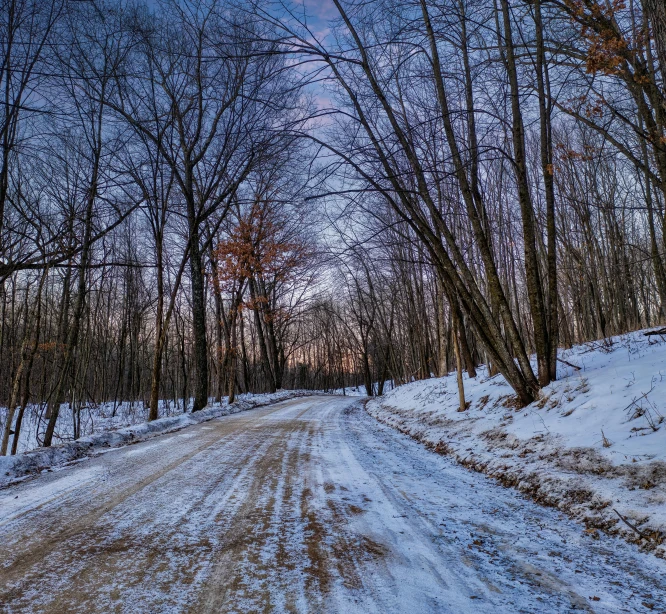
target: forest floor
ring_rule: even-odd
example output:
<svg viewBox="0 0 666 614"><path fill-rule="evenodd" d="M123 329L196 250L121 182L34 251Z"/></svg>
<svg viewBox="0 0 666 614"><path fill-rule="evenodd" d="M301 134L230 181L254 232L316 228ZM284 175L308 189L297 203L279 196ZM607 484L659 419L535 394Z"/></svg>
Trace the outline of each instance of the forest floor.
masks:
<svg viewBox="0 0 666 614"><path fill-rule="evenodd" d="M292 400L212 420L130 446L110 450L76 464L0 490L0 612L40 612L358 612L463 613L571 612L666 612L666 562L611 536L593 535L555 509L537 505L523 495L432 451L368 415L354 398L319 396Z"/></svg>
<svg viewBox="0 0 666 614"><path fill-rule="evenodd" d="M463 378L468 409L460 413L456 375L420 381L400 386L384 396L368 402L366 408L376 418L461 463L482 472L544 504L553 506L584 522L593 536L599 530L619 535L662 558L666 556L666 343L662 337L647 337L640 331L599 342L587 343L559 353L558 379L543 390L542 398L527 407L517 408L513 392L500 374L490 378L485 368L480 368L475 379Z"/></svg>

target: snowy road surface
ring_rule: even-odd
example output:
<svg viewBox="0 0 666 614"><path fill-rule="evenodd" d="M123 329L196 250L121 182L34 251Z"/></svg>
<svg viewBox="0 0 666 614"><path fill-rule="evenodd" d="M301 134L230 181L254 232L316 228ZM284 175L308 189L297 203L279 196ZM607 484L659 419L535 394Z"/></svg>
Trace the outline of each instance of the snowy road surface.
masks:
<svg viewBox="0 0 666 614"><path fill-rule="evenodd" d="M586 534L581 526L435 454L376 421L345 397L312 397L293 400L208 422L136 445L115 450L0 492L0 611L5 612L91 613L225 612L491 613L592 611L597 612L666 612L666 564L620 541Z"/></svg>

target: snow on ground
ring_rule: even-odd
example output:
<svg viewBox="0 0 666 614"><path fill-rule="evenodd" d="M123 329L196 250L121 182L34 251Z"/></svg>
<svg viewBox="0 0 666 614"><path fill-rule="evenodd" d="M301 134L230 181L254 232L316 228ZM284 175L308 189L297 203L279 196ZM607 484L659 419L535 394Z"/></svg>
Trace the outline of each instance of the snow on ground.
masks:
<svg viewBox="0 0 666 614"><path fill-rule="evenodd" d="M639 331L600 342L587 343L559 354L565 362L558 365L558 380L546 388L538 401L522 409L515 409L513 392L500 374L492 377L482 367L474 380L465 377L465 393L470 409L459 413L455 373L446 377L415 382L401 386L381 398L368 402L367 409L371 415L469 466L492 476L507 485L514 486L543 503L557 507L586 523L592 533L598 528L619 535L666 558L666 450L666 340L659 337L646 337Z"/></svg>
<svg viewBox="0 0 666 614"><path fill-rule="evenodd" d="M331 391L331 394L342 395L356 397L363 397L367 396L366 385L357 385L359 386L340 388ZM392 380L385 380L383 392L386 393L394 388ZM375 393L379 384L376 381L373 385Z"/></svg>
<svg viewBox="0 0 666 614"><path fill-rule="evenodd" d="M339 394L354 397L363 397L367 396L367 393L365 385L358 385L360 386L341 388L332 391L332 394Z"/></svg>
<svg viewBox="0 0 666 614"><path fill-rule="evenodd" d="M112 404L102 405L89 412L91 418L86 422L88 435L74 440L70 406L63 406L63 413L59 415L56 444L49 448L38 448L37 434L40 422L38 415L24 421L26 434L24 438L22 429L22 451L27 448L28 452L10 456L0 457L0 488L36 473L46 471L52 467L75 461L103 448L113 448L144 440L157 435L174 431L215 418L297 397L310 396L318 392L285 390L272 394L240 395L234 403L229 406L226 397L220 405L214 405L196 413L172 413L167 405L160 403L160 418L147 423L148 409L138 405L122 404L113 415ZM42 432L45 425L43 418L40 424Z"/></svg>

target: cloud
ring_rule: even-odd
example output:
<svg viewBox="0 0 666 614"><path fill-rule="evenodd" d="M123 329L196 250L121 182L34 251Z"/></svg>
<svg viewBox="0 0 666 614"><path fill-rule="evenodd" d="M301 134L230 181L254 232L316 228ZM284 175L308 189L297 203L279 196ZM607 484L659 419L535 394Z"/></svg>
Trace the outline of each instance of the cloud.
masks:
<svg viewBox="0 0 666 614"><path fill-rule="evenodd" d="M338 16L337 10L332 0L303 0L303 3L307 11L307 14L312 17L323 22L334 18Z"/></svg>

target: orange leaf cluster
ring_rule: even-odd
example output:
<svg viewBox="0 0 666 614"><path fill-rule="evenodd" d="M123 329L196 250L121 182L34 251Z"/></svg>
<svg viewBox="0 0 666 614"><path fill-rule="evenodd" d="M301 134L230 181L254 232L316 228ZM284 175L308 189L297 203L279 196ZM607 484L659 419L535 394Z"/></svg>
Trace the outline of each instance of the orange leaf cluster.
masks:
<svg viewBox="0 0 666 614"><path fill-rule="evenodd" d="M608 75L618 74L622 72L627 50L629 46L627 41L613 26L613 15L626 7L625 0L613 0L609 2L599 2L599 0L565 0L574 18L582 25L581 34L589 43L586 60L587 73L600 73Z"/></svg>
<svg viewBox="0 0 666 614"><path fill-rule="evenodd" d="M280 225L268 203L256 202L246 216L240 219L227 238L219 243L215 251L218 268L219 283L226 288L230 288L237 282L260 277L278 282L288 280L302 264L308 256L309 250L303 242L284 240L280 235ZM245 305L254 308L254 305Z"/></svg>
<svg viewBox="0 0 666 614"><path fill-rule="evenodd" d="M568 148L562 143L557 143L555 147L556 153L556 157L561 161L590 161L594 159L595 147L587 144L583 146L583 152Z"/></svg>

